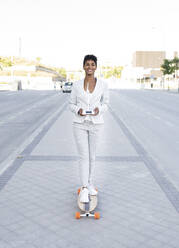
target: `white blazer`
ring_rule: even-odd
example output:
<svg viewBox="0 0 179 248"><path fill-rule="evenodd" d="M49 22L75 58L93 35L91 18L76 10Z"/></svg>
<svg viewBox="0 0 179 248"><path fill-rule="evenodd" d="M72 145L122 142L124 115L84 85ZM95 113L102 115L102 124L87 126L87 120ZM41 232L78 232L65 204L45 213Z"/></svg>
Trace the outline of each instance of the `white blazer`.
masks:
<svg viewBox="0 0 179 248"><path fill-rule="evenodd" d="M91 93L87 93L84 89L84 79L73 83L72 90L70 97L69 104L70 110L73 112L74 116L73 122L82 123L87 119L90 119L95 124L100 124L104 123L103 115L107 108L109 101L109 93L107 83L98 79L97 80L95 88L93 92ZM99 108L99 112L98 115L94 116L81 116L77 113L81 107L83 110L87 110L90 105L90 109L94 110L96 106L97 107Z"/></svg>

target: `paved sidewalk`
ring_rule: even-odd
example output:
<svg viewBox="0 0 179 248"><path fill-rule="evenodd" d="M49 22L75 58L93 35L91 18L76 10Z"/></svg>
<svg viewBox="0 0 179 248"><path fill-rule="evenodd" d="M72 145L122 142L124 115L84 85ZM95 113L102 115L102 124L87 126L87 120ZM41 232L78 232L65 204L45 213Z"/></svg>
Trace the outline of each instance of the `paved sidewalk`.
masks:
<svg viewBox="0 0 179 248"><path fill-rule="evenodd" d="M105 117L105 126L97 156L95 181L99 191L99 203L97 209L102 216L98 221L90 218L75 219L75 213L78 209L77 204L77 190L80 185L77 161L78 157L73 137L71 125L71 114L65 106L60 115L56 115L14 162L0 178L0 248L71 248L89 248L159 248L177 248L179 243L179 209L178 192L174 186L160 170L154 160L141 145L119 117L113 111L112 105Z"/></svg>

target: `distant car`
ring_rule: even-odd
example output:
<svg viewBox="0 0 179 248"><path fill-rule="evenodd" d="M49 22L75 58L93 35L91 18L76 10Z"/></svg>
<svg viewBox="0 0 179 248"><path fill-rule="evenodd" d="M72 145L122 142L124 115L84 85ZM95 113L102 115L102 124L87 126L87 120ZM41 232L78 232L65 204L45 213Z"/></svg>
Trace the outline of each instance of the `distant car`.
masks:
<svg viewBox="0 0 179 248"><path fill-rule="evenodd" d="M73 84L72 82L65 82L62 87L62 92L65 93L71 93L71 89Z"/></svg>

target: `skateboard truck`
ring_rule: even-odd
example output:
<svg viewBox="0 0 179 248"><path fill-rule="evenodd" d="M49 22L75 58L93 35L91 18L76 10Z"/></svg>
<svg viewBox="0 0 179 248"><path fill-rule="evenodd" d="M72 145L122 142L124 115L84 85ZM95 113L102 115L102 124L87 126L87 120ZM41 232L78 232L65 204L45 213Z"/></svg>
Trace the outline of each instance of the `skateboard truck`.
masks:
<svg viewBox="0 0 179 248"><path fill-rule="evenodd" d="M82 214L80 212L76 212L75 217L76 219L80 219L82 217L94 217L95 219L99 219L100 217L100 216L99 212L95 212L94 214L89 212L86 212Z"/></svg>

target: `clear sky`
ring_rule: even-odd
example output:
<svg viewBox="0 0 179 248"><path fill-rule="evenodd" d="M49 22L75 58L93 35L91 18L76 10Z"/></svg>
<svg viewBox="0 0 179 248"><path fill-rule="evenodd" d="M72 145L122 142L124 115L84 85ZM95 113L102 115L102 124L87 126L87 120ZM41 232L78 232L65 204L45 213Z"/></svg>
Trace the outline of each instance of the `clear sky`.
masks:
<svg viewBox="0 0 179 248"><path fill-rule="evenodd" d="M19 50L19 37L21 37L22 43L22 57L41 57L43 62L53 65L76 69L81 67L84 55L91 53L97 56L101 64L125 65L131 62L132 54L135 50L167 50L168 54L175 50L179 52L179 30L178 25L179 21L179 0L173 0L87 0L4 0L0 0L0 55L11 55L18 56Z"/></svg>

